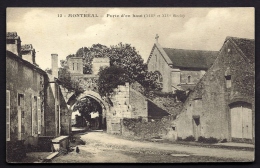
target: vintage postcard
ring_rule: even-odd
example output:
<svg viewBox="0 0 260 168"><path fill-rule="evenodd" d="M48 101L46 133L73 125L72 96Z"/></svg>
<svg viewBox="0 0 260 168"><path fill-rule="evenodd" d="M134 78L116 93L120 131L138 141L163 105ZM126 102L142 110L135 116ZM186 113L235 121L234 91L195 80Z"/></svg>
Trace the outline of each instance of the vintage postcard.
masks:
<svg viewBox="0 0 260 168"><path fill-rule="evenodd" d="M11 163L173 163L206 162L253 162L255 158L255 20L255 8L30 8L11 7L6 9L6 162Z"/></svg>

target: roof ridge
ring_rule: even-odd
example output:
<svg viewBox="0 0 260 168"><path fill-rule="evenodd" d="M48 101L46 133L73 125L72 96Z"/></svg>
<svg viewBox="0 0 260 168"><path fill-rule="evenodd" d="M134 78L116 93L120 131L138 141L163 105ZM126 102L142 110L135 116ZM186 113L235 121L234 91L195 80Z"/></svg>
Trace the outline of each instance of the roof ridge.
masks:
<svg viewBox="0 0 260 168"><path fill-rule="evenodd" d="M255 39L245 38L237 37L231 36L227 36L226 39L240 39L252 41L255 41Z"/></svg>
<svg viewBox="0 0 260 168"><path fill-rule="evenodd" d="M163 49L170 49L179 50L183 50L196 51L210 52L220 52L217 50L203 50L189 49L183 49L173 48L163 47Z"/></svg>

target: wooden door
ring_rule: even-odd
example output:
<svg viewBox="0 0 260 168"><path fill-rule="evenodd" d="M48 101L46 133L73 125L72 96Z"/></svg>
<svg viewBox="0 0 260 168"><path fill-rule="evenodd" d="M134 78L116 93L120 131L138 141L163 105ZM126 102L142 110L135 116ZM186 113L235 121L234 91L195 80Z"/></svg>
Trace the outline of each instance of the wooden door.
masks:
<svg viewBox="0 0 260 168"><path fill-rule="evenodd" d="M245 105L237 105L233 107L232 107L230 111L231 113L231 137L234 138L248 139L252 139L252 112L251 108Z"/></svg>
<svg viewBox="0 0 260 168"><path fill-rule="evenodd" d="M243 106L242 109L243 120L242 125L243 138L248 139L252 139L252 110L250 108Z"/></svg>

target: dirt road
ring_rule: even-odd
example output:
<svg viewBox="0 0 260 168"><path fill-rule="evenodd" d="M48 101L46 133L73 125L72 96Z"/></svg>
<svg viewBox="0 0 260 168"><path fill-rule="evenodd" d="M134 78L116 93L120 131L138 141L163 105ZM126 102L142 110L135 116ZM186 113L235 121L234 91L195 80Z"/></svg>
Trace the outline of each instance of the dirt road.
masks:
<svg viewBox="0 0 260 168"><path fill-rule="evenodd" d="M196 146L191 146L175 144L148 142L133 141L120 138L120 137L107 134L104 132L88 132L88 133L80 135L82 140L87 143L84 145L79 145L80 152L76 154L75 150L66 155L57 157L52 161L55 163L91 163L95 162L100 163L156 163L168 163L191 162L214 162L218 161L225 162L241 161L244 162L253 161L254 156L254 152L252 151L235 150L219 148L211 148Z"/></svg>

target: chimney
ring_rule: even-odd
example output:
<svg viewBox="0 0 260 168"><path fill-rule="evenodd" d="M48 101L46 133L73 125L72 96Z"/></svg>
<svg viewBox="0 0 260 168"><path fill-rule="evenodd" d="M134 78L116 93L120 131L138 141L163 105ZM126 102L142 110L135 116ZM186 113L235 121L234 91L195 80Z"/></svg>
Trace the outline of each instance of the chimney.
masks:
<svg viewBox="0 0 260 168"><path fill-rule="evenodd" d="M52 58L52 75L54 78L58 78L58 54L51 54Z"/></svg>
<svg viewBox="0 0 260 168"><path fill-rule="evenodd" d="M20 53L21 49L21 42L20 38L17 34L17 32L7 32L6 35L6 50L11 52L21 57Z"/></svg>
<svg viewBox="0 0 260 168"><path fill-rule="evenodd" d="M21 55L23 59L33 64L36 64L35 59L35 50L32 45L33 44L24 44L26 45L22 45L21 48Z"/></svg>

